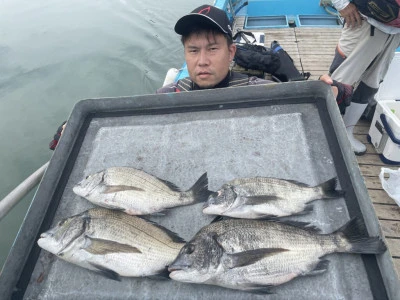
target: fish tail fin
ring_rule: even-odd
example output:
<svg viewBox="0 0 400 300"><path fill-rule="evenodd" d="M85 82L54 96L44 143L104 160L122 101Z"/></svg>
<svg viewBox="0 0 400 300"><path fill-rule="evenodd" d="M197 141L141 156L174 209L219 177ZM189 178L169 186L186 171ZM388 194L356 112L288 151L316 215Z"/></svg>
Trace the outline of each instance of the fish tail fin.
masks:
<svg viewBox="0 0 400 300"><path fill-rule="evenodd" d="M365 254L380 254L386 251L387 248L384 242L379 236L369 237L365 227L361 219L359 218L353 218L347 223L334 233L343 235L344 237L350 245L350 249L343 250L343 252L347 252Z"/></svg>
<svg viewBox="0 0 400 300"><path fill-rule="evenodd" d="M194 199L194 202L203 202L207 200L209 196L212 192L208 190L208 179L207 172L201 176L191 188L192 189L186 191L191 193Z"/></svg>
<svg viewBox="0 0 400 300"><path fill-rule="evenodd" d="M345 192L340 190L336 190L337 184L337 178L335 177L319 185L323 193L324 197L325 198L329 199L330 198L338 198L344 195L346 193Z"/></svg>

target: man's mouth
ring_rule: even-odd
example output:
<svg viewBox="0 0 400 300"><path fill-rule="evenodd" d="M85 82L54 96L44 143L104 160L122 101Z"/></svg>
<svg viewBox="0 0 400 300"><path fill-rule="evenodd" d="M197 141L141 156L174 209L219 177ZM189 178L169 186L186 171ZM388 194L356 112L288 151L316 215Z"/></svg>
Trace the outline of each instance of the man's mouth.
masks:
<svg viewBox="0 0 400 300"><path fill-rule="evenodd" d="M206 72L199 72L198 75L198 77L203 78L201 77L206 77L210 76L210 73Z"/></svg>

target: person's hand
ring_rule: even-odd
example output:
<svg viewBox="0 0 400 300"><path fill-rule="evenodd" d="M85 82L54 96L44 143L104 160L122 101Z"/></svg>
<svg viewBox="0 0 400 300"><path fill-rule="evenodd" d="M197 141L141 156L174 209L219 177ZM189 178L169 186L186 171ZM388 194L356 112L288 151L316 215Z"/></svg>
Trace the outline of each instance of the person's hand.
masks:
<svg viewBox="0 0 400 300"><path fill-rule="evenodd" d="M362 20L362 18L357 8L353 3L349 3L345 8L339 11L340 15L345 19L345 23L351 28L361 26Z"/></svg>
<svg viewBox="0 0 400 300"><path fill-rule="evenodd" d="M324 82L329 85L332 85L333 83L333 79L327 74L325 74L321 76L320 75L319 80L320 80Z"/></svg>
<svg viewBox="0 0 400 300"><path fill-rule="evenodd" d="M55 150L56 147L66 125L66 121L64 121L58 128L56 134L54 136L52 141L50 142L49 147L50 150Z"/></svg>

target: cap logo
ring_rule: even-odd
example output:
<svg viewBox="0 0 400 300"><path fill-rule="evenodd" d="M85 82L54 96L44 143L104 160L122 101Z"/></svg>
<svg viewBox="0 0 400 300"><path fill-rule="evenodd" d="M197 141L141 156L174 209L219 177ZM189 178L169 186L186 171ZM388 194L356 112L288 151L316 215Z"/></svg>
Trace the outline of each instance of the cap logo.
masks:
<svg viewBox="0 0 400 300"><path fill-rule="evenodd" d="M201 14L208 14L210 12L211 8L209 5L208 7L204 8L197 13Z"/></svg>

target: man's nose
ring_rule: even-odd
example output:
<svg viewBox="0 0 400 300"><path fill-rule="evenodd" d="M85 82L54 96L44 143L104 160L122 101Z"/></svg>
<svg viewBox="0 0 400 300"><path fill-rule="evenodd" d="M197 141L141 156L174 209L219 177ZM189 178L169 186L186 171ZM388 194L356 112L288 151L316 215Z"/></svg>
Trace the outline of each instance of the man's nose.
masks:
<svg viewBox="0 0 400 300"><path fill-rule="evenodd" d="M209 64L209 60L207 52L207 50L203 49L202 49L199 54L199 65L207 65Z"/></svg>

